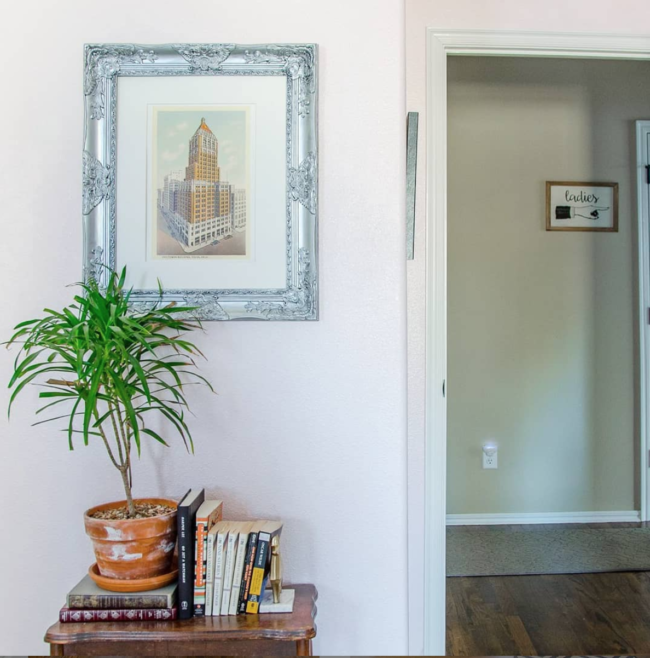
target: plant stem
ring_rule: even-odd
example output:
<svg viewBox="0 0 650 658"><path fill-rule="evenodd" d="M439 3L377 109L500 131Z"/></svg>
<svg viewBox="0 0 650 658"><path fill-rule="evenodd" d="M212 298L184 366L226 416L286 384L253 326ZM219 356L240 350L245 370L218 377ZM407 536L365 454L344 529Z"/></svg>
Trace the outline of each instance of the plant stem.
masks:
<svg viewBox="0 0 650 658"><path fill-rule="evenodd" d="M110 416L113 428L113 430L118 449L120 462L123 466L125 461L122 450L120 436L117 425L114 415L115 411L114 407L109 401L108 406L110 412Z"/></svg>
<svg viewBox="0 0 650 658"><path fill-rule="evenodd" d="M120 470L122 465L119 465L114 456L109 444L105 433L103 428L100 423L98 426L98 430L101 436L107 450L110 458L114 466ZM95 409L94 414L97 419L98 416L97 411Z"/></svg>
<svg viewBox="0 0 650 658"><path fill-rule="evenodd" d="M128 514L128 518L134 518L136 514L136 510L135 505L133 501L131 489L129 481L128 472L128 468L124 467L119 469L121 474L126 495Z"/></svg>
<svg viewBox="0 0 650 658"><path fill-rule="evenodd" d="M120 435L125 448L125 458L124 463L127 469L129 486L132 487L132 475L130 455L131 451L130 433L121 412L120 404L116 403L115 407L118 418L117 426L118 425L120 431Z"/></svg>
<svg viewBox="0 0 650 658"><path fill-rule="evenodd" d="M119 456L119 465L115 460L110 449L103 427L99 424L99 430L110 456L116 468L120 471L126 496L128 515L129 518L134 518L136 514L136 510L132 495L131 467L130 463L129 446L125 443L123 453L122 444L122 437L124 437L124 432L120 410L119 403L114 405L109 402L108 406L114 434L117 445ZM116 422L114 415L116 412L118 416L119 422ZM99 416L95 409L95 418Z"/></svg>

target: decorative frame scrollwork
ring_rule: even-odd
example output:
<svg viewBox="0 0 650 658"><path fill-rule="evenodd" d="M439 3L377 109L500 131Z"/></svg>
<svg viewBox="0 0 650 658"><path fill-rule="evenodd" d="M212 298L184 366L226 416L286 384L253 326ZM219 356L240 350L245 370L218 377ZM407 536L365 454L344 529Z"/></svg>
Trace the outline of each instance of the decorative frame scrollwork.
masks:
<svg viewBox="0 0 650 658"><path fill-rule="evenodd" d="M84 88L85 118L83 165L84 279L91 277L102 281L106 265L116 269L116 233L119 229L119 219L116 215L117 80L121 76L234 75L241 76L285 76L287 81L286 126L286 285L279 289L196 289L166 290L163 301L198 307L196 313L201 320L318 320L318 253L317 227L318 205L317 48L316 44L278 44L256 45L175 43L164 45L119 44L90 44L85 46ZM135 309L145 308L159 300L158 290L134 290L131 299Z"/></svg>

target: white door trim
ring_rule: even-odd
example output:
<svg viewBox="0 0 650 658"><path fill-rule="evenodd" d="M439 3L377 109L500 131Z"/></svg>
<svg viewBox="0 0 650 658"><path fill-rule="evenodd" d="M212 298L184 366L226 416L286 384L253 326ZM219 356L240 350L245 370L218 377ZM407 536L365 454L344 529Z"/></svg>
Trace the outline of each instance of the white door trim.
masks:
<svg viewBox="0 0 650 658"><path fill-rule="evenodd" d="M424 578L424 655L445 655L445 546L446 492L446 403L442 390L443 382L446 378L446 332L447 310L446 276L447 202L447 86L446 71L448 55L536 56L617 59L650 59L650 37L621 35L484 31L453 31L427 28L427 274L426 386L425 475L424 490L413 494L422 496L425 511L423 563L411 563L410 568L417 571L411 578ZM642 484L646 481L645 473L647 461L642 459ZM409 535L418 536L417 528L411 528ZM418 646L418 642L412 641L410 646Z"/></svg>
<svg viewBox="0 0 650 658"><path fill-rule="evenodd" d="M650 445L650 406L648 402L648 394L650 383L650 300L650 190L645 166L650 164L650 121L637 121L636 126L637 171L638 251L639 354L640 362L639 372L640 438L640 449L641 453L639 478L640 486L641 519L647 522L650 512L648 478L648 466L650 466L650 456L648 452Z"/></svg>
<svg viewBox="0 0 650 658"><path fill-rule="evenodd" d="M491 525L513 525L536 524L616 523L629 522L639 522L641 518L639 511L609 511L579 512L538 513L496 513L474 514L446 514L446 526Z"/></svg>

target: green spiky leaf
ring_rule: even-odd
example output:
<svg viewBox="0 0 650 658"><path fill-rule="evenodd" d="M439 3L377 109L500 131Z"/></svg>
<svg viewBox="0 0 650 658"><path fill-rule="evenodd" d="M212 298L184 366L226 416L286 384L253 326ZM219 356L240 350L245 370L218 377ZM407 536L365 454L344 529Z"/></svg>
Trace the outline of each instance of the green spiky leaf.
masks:
<svg viewBox="0 0 650 658"><path fill-rule="evenodd" d="M6 346L20 345L9 384L11 391L9 409L30 383L46 387L39 397L49 401L37 410L37 414L55 405L60 415L37 421L36 425L67 419L65 427L69 448L73 450L73 434L80 434L85 445L96 438L104 442L115 466L125 469L128 465L133 442L139 455L143 434L168 447L168 437L146 425L156 415L165 422L168 429L182 440L187 450L193 452L193 440L183 412L190 409L182 387L190 385L211 385L197 370L195 356L203 356L196 345L187 339L187 334L201 327L200 321L191 316L195 308L163 303L163 289L159 284L159 299L146 311L133 312L128 304L132 290L125 288L128 274L125 267L118 273L106 268L103 274L104 286L93 280L77 284L82 293L73 295L73 303L60 310L46 308L42 317L21 322L15 326L13 335Z"/></svg>

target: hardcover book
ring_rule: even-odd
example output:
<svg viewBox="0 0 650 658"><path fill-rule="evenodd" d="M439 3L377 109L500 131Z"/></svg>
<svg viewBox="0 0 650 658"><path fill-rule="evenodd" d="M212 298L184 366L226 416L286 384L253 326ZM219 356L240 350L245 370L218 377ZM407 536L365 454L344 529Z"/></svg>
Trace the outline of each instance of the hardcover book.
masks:
<svg viewBox="0 0 650 658"><path fill-rule="evenodd" d="M194 599L194 616L205 616L206 579L207 567L207 536L209 531L215 523L219 522L222 517L223 503L219 500L207 500L202 503L197 512L196 519L195 558Z"/></svg>
<svg viewBox="0 0 650 658"><path fill-rule="evenodd" d="M271 552L270 547L270 542L273 537L280 534L282 529L282 522L276 521L266 521L261 526L259 532L258 542L246 605L246 613L255 614L259 612L259 607L268 577L270 569Z"/></svg>
<svg viewBox="0 0 650 658"><path fill-rule="evenodd" d="M108 622L131 621L156 621L175 620L177 617L177 608L127 609L100 609L90 610L72 609L68 607L64 607L60 610L59 619L61 623L88 622Z"/></svg>
<svg viewBox="0 0 650 658"><path fill-rule="evenodd" d="M233 582L228 613L230 615L237 615L238 611L241 587L249 535L253 526L253 522L247 522L242 524L239 535L233 573Z"/></svg>
<svg viewBox="0 0 650 658"><path fill-rule="evenodd" d="M229 615L229 610L232 586L235 562L237 546L239 535L240 523L231 523L228 536L227 555L224 571L224 580L223 591L220 609L220 615Z"/></svg>
<svg viewBox="0 0 650 658"><path fill-rule="evenodd" d="M212 616L218 616L221 612L221 605L223 590L225 565L227 557L227 541L230 522L223 521L217 524L217 534L215 546L215 560L214 575Z"/></svg>
<svg viewBox="0 0 650 658"><path fill-rule="evenodd" d="M196 514L205 497L205 490L190 490L180 502L177 509L178 541L178 566L179 572L178 579L179 619L188 619L192 617L194 608L194 547Z"/></svg>
<svg viewBox="0 0 650 658"><path fill-rule="evenodd" d="M205 615L208 616L212 615L214 594L215 570L215 555L217 531L220 524L216 523L209 531L207 537L207 543L206 560L207 564L206 573L206 592Z"/></svg>
<svg viewBox="0 0 650 658"><path fill-rule="evenodd" d="M259 532L257 523L254 523L249 535L240 590L238 610L240 614L246 613L246 606L250 588L250 584L257 546Z"/></svg>
<svg viewBox="0 0 650 658"><path fill-rule="evenodd" d="M159 589L134 593L123 593L111 592L100 588L87 574L68 594L66 598L66 608L79 610L96 609L116 610L129 609L162 609L175 607L178 587L176 582Z"/></svg>

